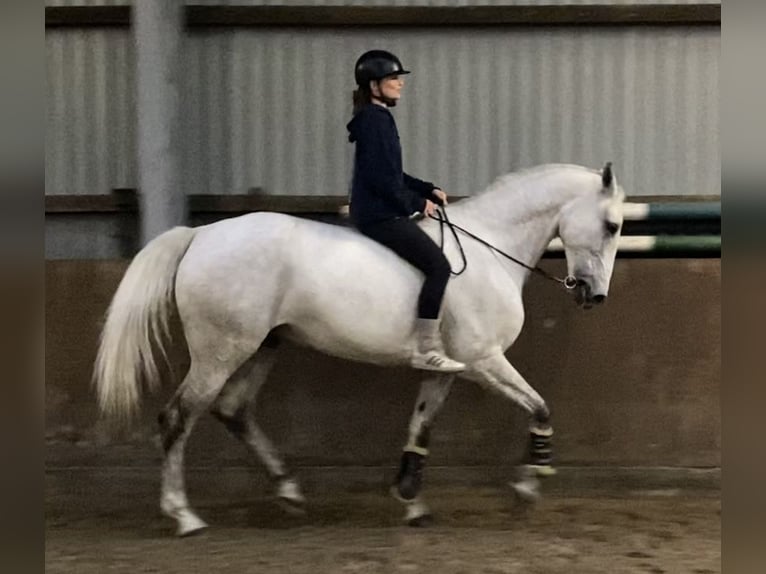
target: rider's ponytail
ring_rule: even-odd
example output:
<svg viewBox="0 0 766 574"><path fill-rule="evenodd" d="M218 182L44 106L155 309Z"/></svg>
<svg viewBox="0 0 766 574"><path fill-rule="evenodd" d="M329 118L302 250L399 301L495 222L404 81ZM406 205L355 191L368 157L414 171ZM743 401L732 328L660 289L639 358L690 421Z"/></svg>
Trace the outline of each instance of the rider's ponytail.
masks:
<svg viewBox="0 0 766 574"><path fill-rule="evenodd" d="M369 104L372 100L372 95L369 86L359 86L353 93L353 115L356 115L365 105Z"/></svg>

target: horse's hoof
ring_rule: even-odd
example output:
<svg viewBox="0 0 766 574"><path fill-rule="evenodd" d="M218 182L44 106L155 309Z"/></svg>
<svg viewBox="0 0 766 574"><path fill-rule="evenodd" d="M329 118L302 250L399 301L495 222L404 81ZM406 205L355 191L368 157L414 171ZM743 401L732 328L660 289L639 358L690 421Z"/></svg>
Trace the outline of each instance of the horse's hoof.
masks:
<svg viewBox="0 0 766 574"><path fill-rule="evenodd" d="M188 537L200 534L210 526L196 516L186 517L183 521L179 521L179 526L177 532L177 537Z"/></svg>
<svg viewBox="0 0 766 574"><path fill-rule="evenodd" d="M176 536L181 537L185 537L197 534L206 529L208 525L196 515L196 513L188 507L175 508L173 507L162 507L162 513L171 518L176 520L177 526Z"/></svg>
<svg viewBox="0 0 766 574"><path fill-rule="evenodd" d="M513 491L520 502L528 504L533 504L538 502L541 497L540 493L536 490L528 487L528 485L522 484L512 484Z"/></svg>
<svg viewBox="0 0 766 574"><path fill-rule="evenodd" d="M276 501L282 509L288 514L292 516L305 516L307 513L305 500L301 498L299 499L283 496L279 496Z"/></svg>
<svg viewBox="0 0 766 574"><path fill-rule="evenodd" d="M530 469L534 471L537 476L544 478L556 475L557 471L553 466L549 465L527 465Z"/></svg>
<svg viewBox="0 0 766 574"><path fill-rule="evenodd" d="M420 528L430 527L434 524L435 520L432 514L424 514L407 520L406 522L407 526L411 527Z"/></svg>
<svg viewBox="0 0 766 574"><path fill-rule="evenodd" d="M306 500L302 493L297 481L291 478L286 478L280 482L277 491L277 502L283 509L287 513L294 516L306 515Z"/></svg>
<svg viewBox="0 0 766 574"><path fill-rule="evenodd" d="M426 527L431 525L435 521L428 507L421 499L417 498L416 499L407 503L404 523L411 527Z"/></svg>
<svg viewBox="0 0 766 574"><path fill-rule="evenodd" d="M523 503L532 504L538 502L541 498L540 484L538 479L535 477L526 477L526 478L513 482L509 483L519 501Z"/></svg>

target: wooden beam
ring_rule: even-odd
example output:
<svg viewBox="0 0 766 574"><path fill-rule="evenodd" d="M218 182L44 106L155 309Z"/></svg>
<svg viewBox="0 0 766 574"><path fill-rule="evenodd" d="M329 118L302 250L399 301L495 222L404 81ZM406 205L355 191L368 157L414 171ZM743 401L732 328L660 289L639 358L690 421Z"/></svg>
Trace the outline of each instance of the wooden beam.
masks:
<svg viewBox="0 0 766 574"><path fill-rule="evenodd" d="M308 213L337 214L340 207L348 202L346 196L280 196L258 195L199 195L189 194L188 199L189 211L193 213L243 213L255 211L277 211L285 213ZM45 197L45 214L83 214L129 212L138 212L138 202L135 190L129 189L120 189L111 194L93 195L49 195Z"/></svg>
<svg viewBox="0 0 766 574"><path fill-rule="evenodd" d="M452 7L400 6L383 7L369 6L329 7L293 6L188 6L187 23L192 27L224 26L228 27L285 26L314 27L360 27L379 26L402 27L429 27L452 26L458 27L614 25L681 25L720 24L720 6L707 4L691 5L620 5L474 6Z"/></svg>
<svg viewBox="0 0 766 574"><path fill-rule="evenodd" d="M609 26L721 26L721 4L634 4L630 5L463 6L459 7L389 6L226 6L191 5L186 6L186 24L192 28L221 27L227 28L280 27L318 28L325 27L490 27ZM45 8L46 28L130 26L130 6L58 6Z"/></svg>
<svg viewBox="0 0 766 574"><path fill-rule="evenodd" d="M131 22L131 6L45 6L45 28L95 28L128 27Z"/></svg>
<svg viewBox="0 0 766 574"><path fill-rule="evenodd" d="M122 191L113 194L87 195L45 195L45 214L72 214L138 212L138 198L133 190Z"/></svg>
<svg viewBox="0 0 766 574"><path fill-rule="evenodd" d="M189 195L189 208L192 213L243 213L255 211L273 211L297 214L304 213L327 214L337 214L339 209L349 201L346 196L280 196L258 195Z"/></svg>

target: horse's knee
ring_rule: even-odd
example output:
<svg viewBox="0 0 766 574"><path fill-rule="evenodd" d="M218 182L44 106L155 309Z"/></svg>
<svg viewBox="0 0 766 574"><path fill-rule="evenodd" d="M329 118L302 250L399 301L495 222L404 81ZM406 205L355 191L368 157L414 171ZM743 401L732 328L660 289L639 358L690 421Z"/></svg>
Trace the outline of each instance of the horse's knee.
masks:
<svg viewBox="0 0 766 574"><path fill-rule="evenodd" d="M430 441L430 427L424 423L421 427L417 434L414 438L414 443L416 447L424 449L428 449Z"/></svg>

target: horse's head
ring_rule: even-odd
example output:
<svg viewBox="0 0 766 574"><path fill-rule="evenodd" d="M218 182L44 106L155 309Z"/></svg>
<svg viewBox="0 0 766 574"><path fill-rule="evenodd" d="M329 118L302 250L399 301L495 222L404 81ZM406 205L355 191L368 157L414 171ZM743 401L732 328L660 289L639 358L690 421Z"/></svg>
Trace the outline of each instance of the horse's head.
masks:
<svg viewBox="0 0 766 574"><path fill-rule="evenodd" d="M604 301L607 295L612 274L623 221L623 203L625 195L622 189L618 184L611 168L611 162L601 171L601 183L588 192L581 194L565 205L560 214L559 225L559 236L564 246L568 269L568 274L576 280L576 285L574 290L577 303L586 309Z"/></svg>

